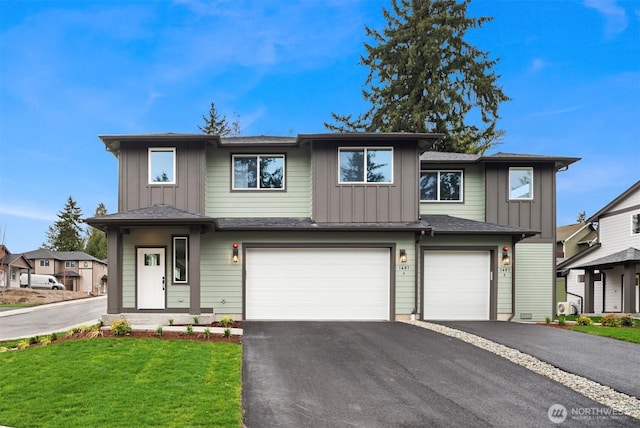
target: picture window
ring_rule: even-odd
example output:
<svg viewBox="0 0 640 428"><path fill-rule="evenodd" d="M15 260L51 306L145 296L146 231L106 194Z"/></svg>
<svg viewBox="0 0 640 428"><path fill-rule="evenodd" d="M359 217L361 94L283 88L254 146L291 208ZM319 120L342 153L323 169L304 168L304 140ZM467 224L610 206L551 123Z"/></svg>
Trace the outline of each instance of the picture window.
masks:
<svg viewBox="0 0 640 428"><path fill-rule="evenodd" d="M339 183L376 183L391 184L393 181L393 148L339 148Z"/></svg>
<svg viewBox="0 0 640 428"><path fill-rule="evenodd" d="M285 155L233 155L233 179L232 188L235 190L283 190L285 187Z"/></svg>

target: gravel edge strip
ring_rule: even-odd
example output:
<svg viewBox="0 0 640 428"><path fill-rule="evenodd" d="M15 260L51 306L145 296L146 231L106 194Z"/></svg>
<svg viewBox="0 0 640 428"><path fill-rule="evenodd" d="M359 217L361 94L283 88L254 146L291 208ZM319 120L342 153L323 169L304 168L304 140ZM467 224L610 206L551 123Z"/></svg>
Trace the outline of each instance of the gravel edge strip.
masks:
<svg viewBox="0 0 640 428"><path fill-rule="evenodd" d="M579 393L584 396L633 418L640 419L640 400L588 379L562 370L533 356L523 353L516 349L505 346L470 333L437 324L417 320L415 321L402 321L408 324L434 331L463 341L482 349L486 350L536 373L551 379Z"/></svg>

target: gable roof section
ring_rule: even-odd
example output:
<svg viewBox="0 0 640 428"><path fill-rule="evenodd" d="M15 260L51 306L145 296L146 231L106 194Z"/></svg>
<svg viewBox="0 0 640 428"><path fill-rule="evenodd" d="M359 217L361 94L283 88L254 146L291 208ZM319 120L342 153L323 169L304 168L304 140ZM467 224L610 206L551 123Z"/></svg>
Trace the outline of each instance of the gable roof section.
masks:
<svg viewBox="0 0 640 428"><path fill-rule="evenodd" d="M24 257L29 260L40 259L51 259L63 261L95 261L105 264L104 260L101 260L84 252L78 251L55 251L48 249L41 248L33 251L23 253Z"/></svg>
<svg viewBox="0 0 640 428"><path fill-rule="evenodd" d="M604 216L609 211L613 208L620 202L635 192L640 192L640 180L639 180L625 191L596 213L587 220L589 222L596 222L599 218Z"/></svg>
<svg viewBox="0 0 640 428"><path fill-rule="evenodd" d="M154 206L85 219L84 222L103 231L110 225L121 226L162 225L199 225L213 227L213 218L204 215L193 213L164 204L156 204Z"/></svg>
<svg viewBox="0 0 640 428"><path fill-rule="evenodd" d="M575 267L576 269L593 268L604 268L627 263L640 263L640 249L629 247L628 249L618 252L609 255L583 264Z"/></svg>
<svg viewBox="0 0 640 428"><path fill-rule="evenodd" d="M7 253L4 258L0 259L0 264L5 265L11 265L20 268L32 268L31 262L22 254L15 254Z"/></svg>

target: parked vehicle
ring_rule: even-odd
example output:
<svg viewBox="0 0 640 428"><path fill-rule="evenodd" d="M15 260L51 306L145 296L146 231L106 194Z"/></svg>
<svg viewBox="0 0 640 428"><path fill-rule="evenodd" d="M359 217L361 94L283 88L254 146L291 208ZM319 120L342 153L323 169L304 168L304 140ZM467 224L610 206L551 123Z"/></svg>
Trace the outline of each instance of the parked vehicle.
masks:
<svg viewBox="0 0 640 428"><path fill-rule="evenodd" d="M57 290L64 290L65 286L57 281L57 280L53 275L35 274L30 274L31 280L30 288L41 288ZM29 287L29 275L25 273L20 275L20 287L23 288Z"/></svg>

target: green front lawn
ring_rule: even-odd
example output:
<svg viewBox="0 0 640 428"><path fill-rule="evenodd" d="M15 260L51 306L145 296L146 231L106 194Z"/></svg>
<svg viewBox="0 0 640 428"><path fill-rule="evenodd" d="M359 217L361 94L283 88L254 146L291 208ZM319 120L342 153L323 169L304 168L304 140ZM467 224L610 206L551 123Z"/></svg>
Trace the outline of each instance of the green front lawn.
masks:
<svg viewBox="0 0 640 428"><path fill-rule="evenodd" d="M640 344L640 328L634 327L613 327L591 326L573 326L568 329L595 335L603 336L634 343Z"/></svg>
<svg viewBox="0 0 640 428"><path fill-rule="evenodd" d="M242 350L240 345L227 343L210 343L182 340L115 338L100 338L89 340L74 340L0 353L0 424L15 427L125 427L163 427L240 427L242 418L241 403L241 370Z"/></svg>
<svg viewBox="0 0 640 428"><path fill-rule="evenodd" d="M37 306L37 304L31 303L14 303L10 304L0 304L0 308L24 308L28 307Z"/></svg>
<svg viewBox="0 0 640 428"><path fill-rule="evenodd" d="M576 321L579 317L579 315L568 315L563 318L567 321ZM594 323L600 323L602 317L600 316L589 316L589 318L591 318ZM639 326L640 328L640 319L634 319L634 326Z"/></svg>

